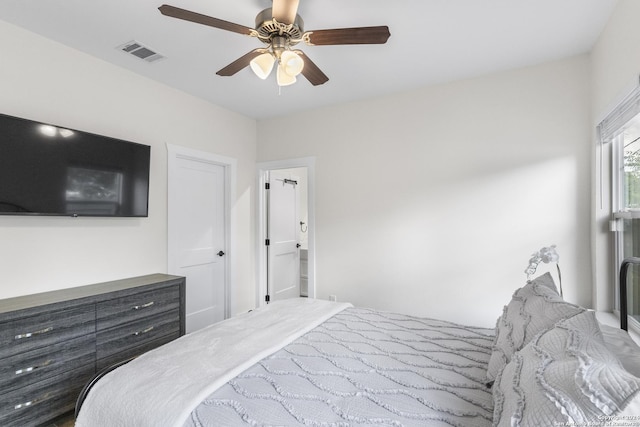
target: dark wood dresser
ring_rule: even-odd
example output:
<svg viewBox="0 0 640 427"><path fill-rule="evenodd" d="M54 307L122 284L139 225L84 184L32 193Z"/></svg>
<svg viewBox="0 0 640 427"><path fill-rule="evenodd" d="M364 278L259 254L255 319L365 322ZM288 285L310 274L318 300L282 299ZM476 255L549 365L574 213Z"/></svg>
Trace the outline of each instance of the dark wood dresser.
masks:
<svg viewBox="0 0 640 427"><path fill-rule="evenodd" d="M81 388L99 370L109 365L152 349L185 334L185 278L162 274L144 276L55 291L0 300L0 426L37 426L72 410Z"/></svg>

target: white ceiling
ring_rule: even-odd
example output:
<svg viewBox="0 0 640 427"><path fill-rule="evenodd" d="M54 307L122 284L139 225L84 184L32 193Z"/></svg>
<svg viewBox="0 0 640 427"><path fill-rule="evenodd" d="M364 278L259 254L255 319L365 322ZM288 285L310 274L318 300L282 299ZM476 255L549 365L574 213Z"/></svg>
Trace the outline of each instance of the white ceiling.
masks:
<svg viewBox="0 0 640 427"><path fill-rule="evenodd" d="M247 68L232 77L219 77L215 72L249 51L262 45L257 39L164 16L156 8L165 3L250 27L259 11L272 5L268 0L0 0L0 19L31 31L249 117L260 119L290 114L297 111L381 96L433 84L541 63L586 52L592 47L618 0L300 0L299 14L303 18L306 30L385 25L389 26L391 36L386 45L316 46L297 45L331 78L326 84L314 87L301 76L295 85L278 89L274 73L266 81L260 80ZM116 47L134 39L167 57L151 64L121 52Z"/></svg>

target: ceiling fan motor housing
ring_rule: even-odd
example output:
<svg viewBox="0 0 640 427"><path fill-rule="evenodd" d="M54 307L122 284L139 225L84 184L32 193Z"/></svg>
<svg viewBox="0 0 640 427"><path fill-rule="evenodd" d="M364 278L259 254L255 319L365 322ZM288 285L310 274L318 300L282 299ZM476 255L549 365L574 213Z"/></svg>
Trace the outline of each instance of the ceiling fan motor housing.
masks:
<svg viewBox="0 0 640 427"><path fill-rule="evenodd" d="M255 29L258 34L258 38L266 44L271 44L272 38L279 36L284 37L288 40L290 47L302 41L304 23L301 17L297 14L295 21L289 25L277 22L273 18L271 8L267 8L259 13L256 17L255 22Z"/></svg>

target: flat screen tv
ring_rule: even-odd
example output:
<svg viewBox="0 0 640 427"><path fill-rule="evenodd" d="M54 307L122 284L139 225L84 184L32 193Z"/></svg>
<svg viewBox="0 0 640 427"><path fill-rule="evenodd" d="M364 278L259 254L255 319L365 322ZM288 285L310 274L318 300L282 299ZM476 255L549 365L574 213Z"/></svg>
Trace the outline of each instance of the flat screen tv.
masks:
<svg viewBox="0 0 640 427"><path fill-rule="evenodd" d="M148 217L148 199L150 160L150 146L0 114L0 215L50 215L114 217Z"/></svg>

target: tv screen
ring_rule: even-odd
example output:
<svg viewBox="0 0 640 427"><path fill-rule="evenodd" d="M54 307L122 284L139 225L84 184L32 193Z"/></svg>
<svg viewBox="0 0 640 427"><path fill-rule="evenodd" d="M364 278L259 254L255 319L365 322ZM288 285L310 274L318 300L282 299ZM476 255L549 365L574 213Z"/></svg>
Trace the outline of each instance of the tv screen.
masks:
<svg viewBox="0 0 640 427"><path fill-rule="evenodd" d="M150 146L0 114L0 215L52 215L118 217L148 217L148 198L150 159Z"/></svg>

